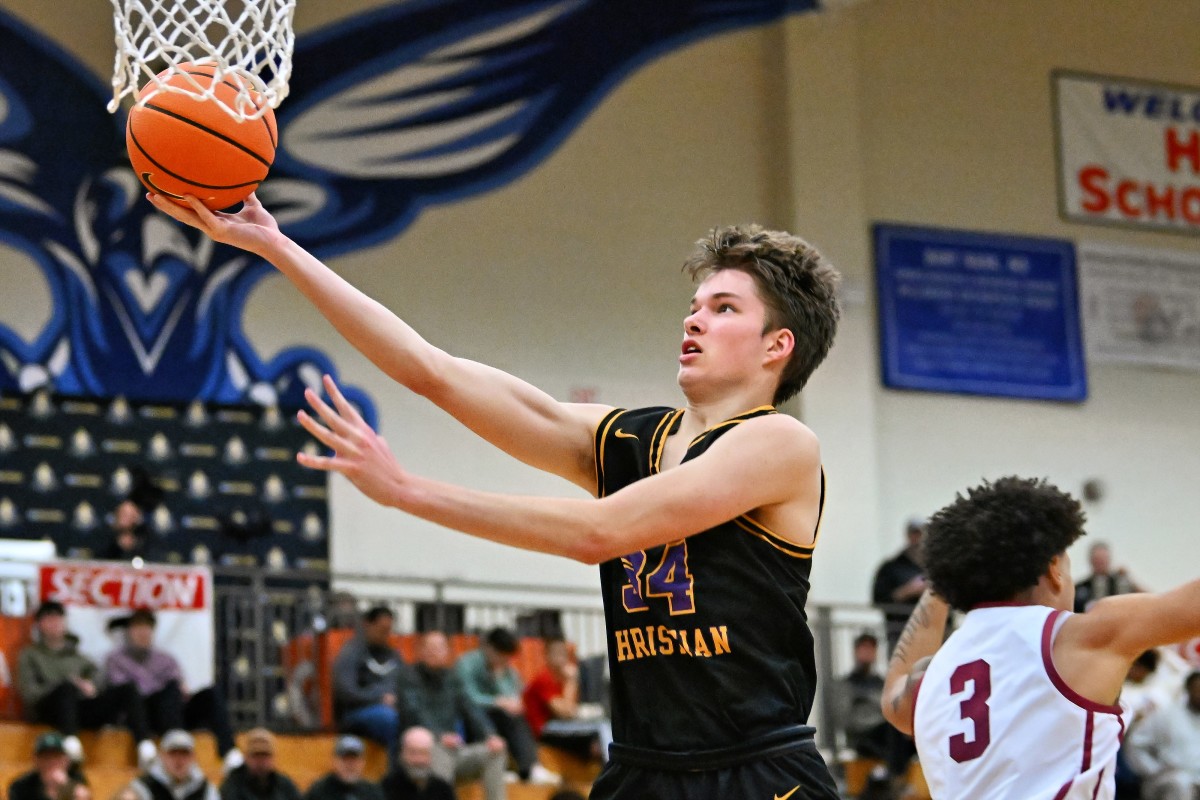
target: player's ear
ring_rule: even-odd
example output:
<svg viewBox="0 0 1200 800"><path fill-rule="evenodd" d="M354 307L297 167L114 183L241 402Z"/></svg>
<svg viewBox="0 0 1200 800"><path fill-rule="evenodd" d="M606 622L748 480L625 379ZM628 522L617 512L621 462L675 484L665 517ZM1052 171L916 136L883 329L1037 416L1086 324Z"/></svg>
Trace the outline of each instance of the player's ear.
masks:
<svg viewBox="0 0 1200 800"><path fill-rule="evenodd" d="M1051 588L1056 595L1061 592L1067 583L1072 580L1066 566L1065 554L1060 554L1053 557L1047 571L1047 577L1050 583Z"/></svg>
<svg viewBox="0 0 1200 800"><path fill-rule="evenodd" d="M795 344L794 334L788 328L784 327L769 332L765 335L767 346L766 355L768 360L776 360L788 358L794 350Z"/></svg>

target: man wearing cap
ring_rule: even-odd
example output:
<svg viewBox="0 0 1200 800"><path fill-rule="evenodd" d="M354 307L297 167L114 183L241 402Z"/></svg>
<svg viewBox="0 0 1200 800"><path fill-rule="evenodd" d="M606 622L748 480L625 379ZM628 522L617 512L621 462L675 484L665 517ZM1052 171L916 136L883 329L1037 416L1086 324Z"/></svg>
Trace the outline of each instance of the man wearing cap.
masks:
<svg viewBox="0 0 1200 800"><path fill-rule="evenodd" d="M55 800L59 792L71 778L83 779L73 766L64 746L64 737L55 730L41 734L35 741L34 750L35 768L29 772L15 779L8 788L8 800Z"/></svg>
<svg viewBox="0 0 1200 800"><path fill-rule="evenodd" d="M433 732L423 727L410 727L402 737L398 762L381 781L381 787L386 800L456 800L456 793L452 784L432 772L435 742Z"/></svg>
<svg viewBox="0 0 1200 800"><path fill-rule="evenodd" d="M161 739L158 759L129 785L141 800L220 800L216 788L210 783L197 763L195 752L195 743L191 734L181 729L167 731Z"/></svg>
<svg viewBox="0 0 1200 800"><path fill-rule="evenodd" d="M900 552L880 565L875 575L873 586L873 604L884 612L889 656L926 587L920 547L927 521L921 517L911 517L906 524L906 545Z"/></svg>
<svg viewBox="0 0 1200 800"><path fill-rule="evenodd" d="M275 762L276 748L274 735L265 728L255 728L246 733L244 740L245 763L229 772L221 786L220 793L222 800L300 800L301 795L294 782L287 776L277 771Z"/></svg>
<svg viewBox="0 0 1200 800"><path fill-rule="evenodd" d="M313 783L304 795L304 800L384 800L380 788L374 783L364 780L363 776L365 765L365 745L361 739L352 735L342 735L336 741L334 747L333 770Z"/></svg>
<svg viewBox="0 0 1200 800"><path fill-rule="evenodd" d="M103 686L97 666L77 650L77 640L67 632L64 607L61 603L49 601L42 604L35 613L35 641L21 650L18 659L18 690L27 711L35 722L47 724L62 732L64 749L74 762L83 759L82 747L77 735L80 728L96 728L116 722L123 716L138 745L139 764L143 769L152 762L156 753L143 700L132 686Z"/></svg>

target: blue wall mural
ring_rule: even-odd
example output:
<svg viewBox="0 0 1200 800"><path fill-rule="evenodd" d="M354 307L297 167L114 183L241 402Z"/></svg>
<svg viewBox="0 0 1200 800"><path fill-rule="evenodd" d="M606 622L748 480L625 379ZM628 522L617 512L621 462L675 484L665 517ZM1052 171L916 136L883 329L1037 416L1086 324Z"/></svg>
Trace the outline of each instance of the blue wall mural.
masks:
<svg viewBox="0 0 1200 800"><path fill-rule="evenodd" d="M290 236L320 256L332 256L396 237L429 204L451 202L504 184L540 163L619 80L658 55L702 37L816 8L814 0L410 0L354 17L297 39L290 95L277 112L282 139L274 168L258 194ZM64 395L121 396L147 400L300 405L303 388L336 366L316 347L293 347L265 361L241 328L247 295L271 267L241 251L217 244L153 211L128 164L123 141L125 114L107 114L107 83L42 35L0 11L0 240L32 257L44 275L53 297L53 316L30 342L6 325L0 304L0 392L47 388ZM369 399L351 387L348 394L373 417Z"/></svg>

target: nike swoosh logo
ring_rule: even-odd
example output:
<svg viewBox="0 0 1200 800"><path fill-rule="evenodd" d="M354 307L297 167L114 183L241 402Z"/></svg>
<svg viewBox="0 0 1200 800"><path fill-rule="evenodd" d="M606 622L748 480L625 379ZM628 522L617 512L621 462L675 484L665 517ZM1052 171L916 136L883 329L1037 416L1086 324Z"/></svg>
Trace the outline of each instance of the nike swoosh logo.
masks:
<svg viewBox="0 0 1200 800"><path fill-rule="evenodd" d="M638 436L634 434L627 433L620 429L617 429L614 435L618 438L628 438L637 440ZM786 800L781 798L780 800Z"/></svg>
<svg viewBox="0 0 1200 800"><path fill-rule="evenodd" d="M774 796L774 800L787 800L799 789L799 785L798 785L789 791L785 794L781 796L777 794Z"/></svg>

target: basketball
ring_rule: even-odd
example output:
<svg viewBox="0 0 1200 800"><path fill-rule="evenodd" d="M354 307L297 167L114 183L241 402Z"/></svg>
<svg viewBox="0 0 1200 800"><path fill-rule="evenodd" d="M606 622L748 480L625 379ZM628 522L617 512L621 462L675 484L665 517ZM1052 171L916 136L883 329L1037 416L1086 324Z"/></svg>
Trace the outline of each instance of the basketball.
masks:
<svg viewBox="0 0 1200 800"><path fill-rule="evenodd" d="M266 176L274 158L277 140L277 129L273 111L268 107L262 117L255 120L239 121L220 106L217 100L233 105L239 89L237 76L226 76L215 92L216 100L199 100L176 92L161 91L143 105L142 100L154 90L155 84L149 81L139 94L138 102L129 112L126 133L127 150L134 171L149 190L182 203L182 195L195 195L208 209L217 210L234 205L250 194ZM180 67L185 74L175 73L165 80L166 84L195 91L189 80L190 75L204 90L212 85L213 66L185 64Z"/></svg>

